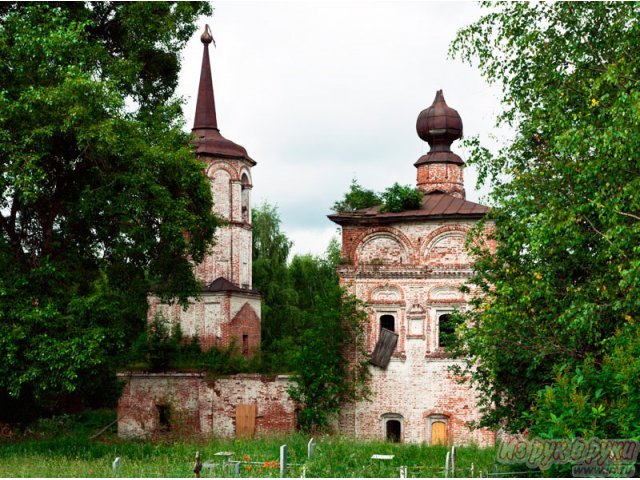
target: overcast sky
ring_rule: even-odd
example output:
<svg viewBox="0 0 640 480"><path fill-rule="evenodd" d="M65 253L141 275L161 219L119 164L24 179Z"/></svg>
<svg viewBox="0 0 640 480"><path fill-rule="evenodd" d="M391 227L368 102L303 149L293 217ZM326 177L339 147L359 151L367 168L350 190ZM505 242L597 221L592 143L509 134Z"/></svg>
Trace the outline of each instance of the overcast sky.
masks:
<svg viewBox="0 0 640 480"><path fill-rule="evenodd" d="M465 136L480 135L485 142L492 143L494 119L500 109L497 88L488 86L477 70L448 57L448 48L457 31L481 16L480 8L472 2L262 2L216 1L213 16L200 22L210 24L217 47L210 49L218 123L222 135L243 146L258 164L253 170L253 205L266 201L278 206L284 231L294 242L294 253L322 253L338 227L326 218L334 201L340 198L355 176L362 185L380 192L395 182L416 185L416 170L413 164L429 147L416 135L415 124L419 112L431 104L438 89L443 89L447 104L461 113ZM178 93L187 100L185 112L188 127L192 127L202 54L201 27L183 53L183 64ZM488 193L487 188L476 190L476 175L471 167L464 170L467 199L478 202ZM466 160L466 152L455 143L452 148Z"/></svg>

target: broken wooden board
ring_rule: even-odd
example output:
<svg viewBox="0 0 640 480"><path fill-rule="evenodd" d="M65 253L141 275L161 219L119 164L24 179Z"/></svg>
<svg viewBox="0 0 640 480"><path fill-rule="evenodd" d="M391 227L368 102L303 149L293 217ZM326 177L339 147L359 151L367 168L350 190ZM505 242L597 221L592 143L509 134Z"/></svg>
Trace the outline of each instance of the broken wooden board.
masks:
<svg viewBox="0 0 640 480"><path fill-rule="evenodd" d="M386 368L390 361L392 355L396 348L399 336L398 334L382 327L380 331L380 336L373 351L369 362L374 365L382 368Z"/></svg>

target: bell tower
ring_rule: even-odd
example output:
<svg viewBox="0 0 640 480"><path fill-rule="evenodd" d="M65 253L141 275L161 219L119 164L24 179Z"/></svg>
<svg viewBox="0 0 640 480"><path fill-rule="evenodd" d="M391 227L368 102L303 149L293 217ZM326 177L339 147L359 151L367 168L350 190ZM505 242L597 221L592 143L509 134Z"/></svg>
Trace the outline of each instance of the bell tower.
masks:
<svg viewBox="0 0 640 480"><path fill-rule="evenodd" d="M238 287L248 289L252 288L251 259L252 228L251 223L251 169L256 163L243 147L223 137L218 126L209 53L209 46L213 40L208 24L201 38L204 47L194 124L192 131L195 136L196 154L207 164L205 172L210 182L214 204L214 212L227 223L218 229L216 243L212 253L196 268L196 276L207 285L221 277Z"/></svg>
<svg viewBox="0 0 640 480"><path fill-rule="evenodd" d="M445 193L455 197L465 199L463 176L463 160L450 149L452 143L462 137L463 126L461 118L457 111L449 107L445 102L442 90L438 90L431 106L421 112L418 117L416 127L419 137L430 144L430 151L424 155L414 164L417 168L417 187L426 194L435 193Z"/></svg>
<svg viewBox="0 0 640 480"><path fill-rule="evenodd" d="M149 296L148 322L160 317L172 323L179 323L185 336L198 338L203 350L235 344L241 354L248 357L256 353L260 349L261 333L261 294L252 289L251 169L256 163L243 147L223 137L218 126L209 52L209 45L214 42L208 24L201 38L204 47L193 132L195 153L204 164L204 172L209 182L213 199L213 210L223 222L216 230L215 244L200 264L194 265L194 274L203 286L199 299L192 299L186 310L177 304L162 304L157 297Z"/></svg>

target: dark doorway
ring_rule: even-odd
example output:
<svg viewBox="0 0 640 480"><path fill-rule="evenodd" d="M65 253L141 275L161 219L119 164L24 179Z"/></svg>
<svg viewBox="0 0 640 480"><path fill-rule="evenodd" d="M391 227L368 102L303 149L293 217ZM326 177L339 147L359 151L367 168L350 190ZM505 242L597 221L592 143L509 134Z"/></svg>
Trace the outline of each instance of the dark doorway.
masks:
<svg viewBox="0 0 640 480"><path fill-rule="evenodd" d="M168 405L158 405L156 406L158 413L158 420L159 418L158 425L160 430L167 431L171 429L170 406Z"/></svg>
<svg viewBox="0 0 640 480"><path fill-rule="evenodd" d="M395 332L395 319L393 315L382 315L380 318L380 329L384 328L393 332Z"/></svg>
<svg viewBox="0 0 640 480"><path fill-rule="evenodd" d="M386 425L386 440L396 443L400 442L401 436L401 422L398 420L387 420Z"/></svg>

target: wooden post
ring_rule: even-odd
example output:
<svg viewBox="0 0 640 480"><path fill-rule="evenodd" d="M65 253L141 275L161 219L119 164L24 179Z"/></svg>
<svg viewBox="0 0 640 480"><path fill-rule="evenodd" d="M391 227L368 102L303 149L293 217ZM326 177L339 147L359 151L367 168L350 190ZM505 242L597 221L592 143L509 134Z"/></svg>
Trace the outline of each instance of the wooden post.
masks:
<svg viewBox="0 0 640 480"><path fill-rule="evenodd" d="M473 478L474 478L474 463L471 463L470 472L470 477Z"/></svg>
<svg viewBox="0 0 640 480"><path fill-rule="evenodd" d="M202 468L202 465L199 451L197 451L195 457L195 462L193 470L194 472L194 478L200 478L200 472Z"/></svg>
<svg viewBox="0 0 640 480"><path fill-rule="evenodd" d="M445 478L447 478L449 477L450 459L450 452L447 452L446 456L445 467Z"/></svg>
<svg viewBox="0 0 640 480"><path fill-rule="evenodd" d="M308 459L311 459L313 456L315 448L315 442L314 438L311 438L308 443Z"/></svg>
<svg viewBox="0 0 640 480"><path fill-rule="evenodd" d="M451 476L453 477L457 476L455 474L456 454L456 448L454 444L451 449Z"/></svg>
<svg viewBox="0 0 640 480"><path fill-rule="evenodd" d="M239 462L235 462L235 466L234 471L235 476L237 479L240 475L240 462L238 461Z"/></svg>
<svg viewBox="0 0 640 480"><path fill-rule="evenodd" d="M287 455L287 445L285 444L280 447L280 477L283 478L286 476L287 460L288 462Z"/></svg>

